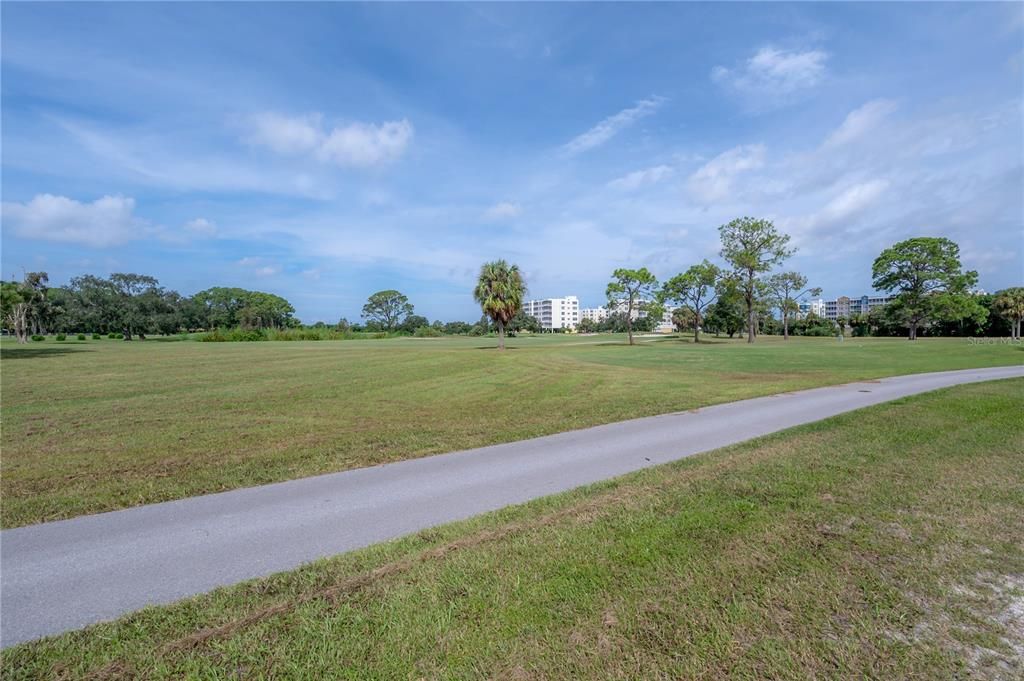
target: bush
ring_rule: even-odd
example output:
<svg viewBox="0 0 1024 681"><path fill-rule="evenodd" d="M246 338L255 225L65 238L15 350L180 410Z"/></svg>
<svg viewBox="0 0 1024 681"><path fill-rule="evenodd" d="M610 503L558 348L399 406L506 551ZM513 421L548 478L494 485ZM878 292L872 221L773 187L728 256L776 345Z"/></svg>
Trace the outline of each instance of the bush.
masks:
<svg viewBox="0 0 1024 681"><path fill-rule="evenodd" d="M37 335L32 335L31 338L32 340L37 342L45 340L45 336L36 334Z"/></svg>
<svg viewBox="0 0 1024 681"><path fill-rule="evenodd" d="M77 340L82 341L86 340L86 335L82 333L78 333L80 334L77 334Z"/></svg>
<svg viewBox="0 0 1024 681"><path fill-rule="evenodd" d="M110 339L116 339L118 336L119 335L113 332L111 332L106 336Z"/></svg>
<svg viewBox="0 0 1024 681"><path fill-rule="evenodd" d="M57 341L62 341L66 340L66 335L62 333L58 333L55 337Z"/></svg>
<svg viewBox="0 0 1024 681"><path fill-rule="evenodd" d="M234 329L215 329L205 334L200 335L198 339L203 342L251 342L267 340L265 332L258 329L248 330L236 328Z"/></svg>
<svg viewBox="0 0 1024 681"><path fill-rule="evenodd" d="M95 340L99 340L101 339L101 335L98 333L92 333L92 339Z"/></svg>
<svg viewBox="0 0 1024 681"><path fill-rule="evenodd" d="M119 340L124 339L124 334L122 333L116 333L114 337Z"/></svg>
<svg viewBox="0 0 1024 681"><path fill-rule="evenodd" d="M426 337L439 337L443 334L433 327L427 326L420 326L415 329L413 336L421 338Z"/></svg>

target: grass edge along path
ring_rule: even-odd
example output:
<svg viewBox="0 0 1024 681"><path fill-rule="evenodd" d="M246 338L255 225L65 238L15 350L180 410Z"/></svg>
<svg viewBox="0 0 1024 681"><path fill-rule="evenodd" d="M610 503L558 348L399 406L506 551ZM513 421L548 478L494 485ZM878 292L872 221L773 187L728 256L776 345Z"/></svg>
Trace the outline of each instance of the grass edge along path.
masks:
<svg viewBox="0 0 1024 681"><path fill-rule="evenodd" d="M1024 636L1018 610L1024 601L1024 462L1024 380L1013 379L946 389L860 410L732 447L408 537L94 627L3 651L4 678L317 678L476 678L633 677L778 678L837 677L1000 678L1019 674Z"/></svg>

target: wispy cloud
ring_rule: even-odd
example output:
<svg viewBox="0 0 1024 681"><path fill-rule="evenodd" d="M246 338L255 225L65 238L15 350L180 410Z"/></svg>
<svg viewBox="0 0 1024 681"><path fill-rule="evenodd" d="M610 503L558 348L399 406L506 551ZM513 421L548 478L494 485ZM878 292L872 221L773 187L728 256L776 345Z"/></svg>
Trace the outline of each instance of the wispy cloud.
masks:
<svg viewBox="0 0 1024 681"><path fill-rule="evenodd" d="M659 96L652 97L638 101L634 106L623 110L603 120L585 132L572 139L563 146L563 151L570 155L578 154L602 145L639 120L654 113L667 99Z"/></svg>
<svg viewBox="0 0 1024 681"><path fill-rule="evenodd" d="M217 231L216 223L201 217L189 221L185 223L184 227L187 232L198 235L207 236L213 236Z"/></svg>
<svg viewBox="0 0 1024 681"><path fill-rule="evenodd" d="M276 263L270 262L261 257L253 257L249 256L238 260L236 264L244 268L254 275L260 277L270 277L279 274L282 270L281 266Z"/></svg>
<svg viewBox="0 0 1024 681"><path fill-rule="evenodd" d="M724 152L708 162L692 174L688 180L687 186L692 195L701 202L708 203L728 198L734 189L734 181L739 174L760 168L764 165L765 149L760 143L752 145L741 145Z"/></svg>
<svg viewBox="0 0 1024 681"><path fill-rule="evenodd" d="M484 213L484 219L491 221L497 221L515 218L519 216L522 212L522 206L518 203L504 201L496 204L488 208Z"/></svg>
<svg viewBox="0 0 1024 681"><path fill-rule="evenodd" d="M608 188L623 191L632 191L646 185L656 184L673 173L673 169L667 165L658 165L652 167L635 171L621 177L615 179L607 183Z"/></svg>
<svg viewBox="0 0 1024 681"><path fill-rule="evenodd" d="M874 129L891 113L897 108L894 101L883 99L876 99L868 102L848 114L841 125L825 140L826 147L843 145L856 140Z"/></svg>
<svg viewBox="0 0 1024 681"><path fill-rule="evenodd" d="M781 50L769 45L761 48L751 57L735 67L715 66L711 72L711 79L720 86L746 97L756 98L755 104L779 103L781 97L814 87L821 82L826 73L827 52L819 50Z"/></svg>
<svg viewBox="0 0 1024 681"><path fill-rule="evenodd" d="M395 160L402 155L414 136L413 125L406 119L377 123L353 122L327 129L323 125L321 114L315 113L298 116L288 116L273 112L266 112L252 116L251 123L252 130L248 138L251 143L264 146L280 154L295 155L310 154L319 161L352 167L369 167L381 165Z"/></svg>

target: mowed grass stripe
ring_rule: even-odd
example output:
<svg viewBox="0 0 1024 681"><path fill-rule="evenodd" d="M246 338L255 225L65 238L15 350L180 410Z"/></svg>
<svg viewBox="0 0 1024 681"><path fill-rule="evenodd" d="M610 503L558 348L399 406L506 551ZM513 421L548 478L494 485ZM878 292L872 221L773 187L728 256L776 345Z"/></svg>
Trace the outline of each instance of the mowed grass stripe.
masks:
<svg viewBox="0 0 1024 681"><path fill-rule="evenodd" d="M669 465L436 529L285 573L4 652L5 678L236 678L784 678L1013 678L1021 673L1019 621L1011 618L1024 597L1024 421L1024 380L1015 379L953 388L873 407Z"/></svg>
<svg viewBox="0 0 1024 681"><path fill-rule="evenodd" d="M934 339L911 343L898 339L794 339L787 342L765 337L755 346L725 340L699 345L675 339L644 339L634 348L611 336L582 337L512 338L508 352L498 353L487 338L287 343L118 342L108 340L70 344L49 342L20 347L2 342L2 524L9 527L549 434L566 430L790 390L912 372L1011 364L1024 360L1020 347L969 344L963 339Z"/></svg>

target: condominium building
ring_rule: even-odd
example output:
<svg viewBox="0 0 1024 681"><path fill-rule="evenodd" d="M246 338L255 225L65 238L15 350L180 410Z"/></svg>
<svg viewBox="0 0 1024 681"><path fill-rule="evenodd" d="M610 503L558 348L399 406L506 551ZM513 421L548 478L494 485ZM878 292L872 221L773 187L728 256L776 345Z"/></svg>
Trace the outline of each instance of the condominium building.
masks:
<svg viewBox="0 0 1024 681"><path fill-rule="evenodd" d="M612 310L607 306L581 309L579 315L579 320L588 319L598 322L605 320L609 315L625 313L628 307L628 303L624 301L619 301ZM633 320L646 317L648 313L640 309L642 302L637 302L634 306L631 316Z"/></svg>
<svg viewBox="0 0 1024 681"><path fill-rule="evenodd" d="M580 309L579 314L579 321L590 320L596 323L599 323L607 318L609 314L608 308L603 307L599 307L595 308L588 308Z"/></svg>
<svg viewBox="0 0 1024 681"><path fill-rule="evenodd" d="M876 308L883 306L893 300L895 296L869 296L865 295L858 298L851 298L844 296L831 300L818 299L800 303L799 307L802 314L812 313L821 317L832 320L842 317L847 319L856 314L865 314Z"/></svg>
<svg viewBox="0 0 1024 681"><path fill-rule="evenodd" d="M565 296L567 297L525 301L523 305L523 310L525 314L535 317L543 330L575 329L581 319L578 298L574 296Z"/></svg>

